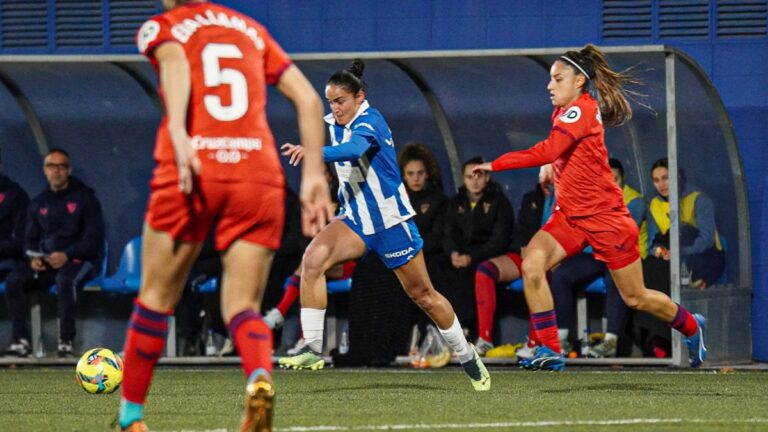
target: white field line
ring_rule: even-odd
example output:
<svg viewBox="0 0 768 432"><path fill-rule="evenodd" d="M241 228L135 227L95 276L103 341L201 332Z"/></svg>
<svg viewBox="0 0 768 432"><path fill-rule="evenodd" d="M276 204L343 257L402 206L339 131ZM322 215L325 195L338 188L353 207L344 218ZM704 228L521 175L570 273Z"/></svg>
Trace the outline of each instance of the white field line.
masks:
<svg viewBox="0 0 768 432"><path fill-rule="evenodd" d="M276 431L283 432L370 431L421 430L438 430L455 429L470 430L504 428L526 428L579 426L583 425L590 426L648 425L657 424L762 424L768 424L768 419L762 418L723 420L714 419L652 418L637 418L633 419L605 420L561 420L530 422L512 422L428 424L399 424L344 426L319 425L315 426L297 426L282 428L275 428ZM175 432L228 432L228 429L207 429L203 430L183 429Z"/></svg>

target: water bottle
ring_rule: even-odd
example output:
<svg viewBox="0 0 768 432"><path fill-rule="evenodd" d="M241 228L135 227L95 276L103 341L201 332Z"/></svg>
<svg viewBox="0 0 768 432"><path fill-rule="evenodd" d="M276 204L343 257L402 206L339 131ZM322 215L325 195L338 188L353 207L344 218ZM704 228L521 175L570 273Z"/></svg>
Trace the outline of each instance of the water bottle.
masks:
<svg viewBox="0 0 768 432"><path fill-rule="evenodd" d="M346 326L342 328L341 336L338 353L344 355L348 353L349 349L349 337L348 326L347 328Z"/></svg>
<svg viewBox="0 0 768 432"><path fill-rule="evenodd" d="M681 273L681 284L682 288L688 288L690 287L691 279L691 273L684 260L681 264L680 275Z"/></svg>
<svg viewBox="0 0 768 432"><path fill-rule="evenodd" d="M418 324L414 324L412 330L410 342L409 347L408 355L412 357L418 353L419 347L418 343L421 335L419 329Z"/></svg>
<svg viewBox="0 0 768 432"><path fill-rule="evenodd" d="M205 351L206 356L215 356L216 354L216 347L214 343L213 337L213 333L212 329L208 329L208 334L207 332Z"/></svg>

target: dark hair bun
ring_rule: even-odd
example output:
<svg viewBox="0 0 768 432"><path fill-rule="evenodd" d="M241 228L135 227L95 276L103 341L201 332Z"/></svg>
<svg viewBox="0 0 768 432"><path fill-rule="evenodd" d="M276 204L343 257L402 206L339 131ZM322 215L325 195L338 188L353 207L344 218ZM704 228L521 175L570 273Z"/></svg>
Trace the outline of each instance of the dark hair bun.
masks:
<svg viewBox="0 0 768 432"><path fill-rule="evenodd" d="M347 70L351 73L359 78L362 78L365 67L365 64L362 59L358 58L354 59L351 65Z"/></svg>

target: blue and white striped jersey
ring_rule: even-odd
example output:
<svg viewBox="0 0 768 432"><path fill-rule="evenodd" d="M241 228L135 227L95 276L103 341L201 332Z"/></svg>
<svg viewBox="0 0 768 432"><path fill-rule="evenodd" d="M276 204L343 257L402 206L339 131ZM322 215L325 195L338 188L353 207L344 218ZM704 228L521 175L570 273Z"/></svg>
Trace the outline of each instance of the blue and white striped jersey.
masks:
<svg viewBox="0 0 768 432"><path fill-rule="evenodd" d="M346 126L338 125L332 114L326 115L324 119L328 123L332 147L349 142L353 138L362 138L369 142L370 146L363 156L357 159L335 162L339 183L338 195L342 214L357 225L362 227L363 233L367 235L378 233L410 219L415 213L409 201L405 187L402 182L391 132L385 120L379 111L371 107L366 99L361 105L354 119Z"/></svg>

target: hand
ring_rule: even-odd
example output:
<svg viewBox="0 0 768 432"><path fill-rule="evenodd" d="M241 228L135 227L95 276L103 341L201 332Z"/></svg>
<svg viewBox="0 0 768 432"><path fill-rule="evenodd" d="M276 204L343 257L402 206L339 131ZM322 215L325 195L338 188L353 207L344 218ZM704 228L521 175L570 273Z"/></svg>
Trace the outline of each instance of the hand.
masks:
<svg viewBox="0 0 768 432"><path fill-rule="evenodd" d="M297 166L303 158L304 154L304 150L303 146L289 143L286 143L281 146L282 154L284 156L290 156L289 164L293 166Z"/></svg>
<svg viewBox="0 0 768 432"><path fill-rule="evenodd" d="M457 267L458 261L458 259L460 255L458 252L455 251L450 254L451 263L453 266L459 268Z"/></svg>
<svg viewBox="0 0 768 432"><path fill-rule="evenodd" d="M658 245L653 249L654 253L654 257L661 259L668 261L671 259L671 255L669 250L662 246Z"/></svg>
<svg viewBox="0 0 768 432"><path fill-rule="evenodd" d="M36 257L37 258L32 258L30 261L30 267L35 271L45 271L46 269L45 263L43 262L42 258Z"/></svg>
<svg viewBox="0 0 768 432"><path fill-rule="evenodd" d="M480 164L473 167L472 174L475 175L483 175L487 172L493 171L492 170L491 163L489 162L485 162L487 163Z"/></svg>
<svg viewBox="0 0 768 432"><path fill-rule="evenodd" d="M191 194L193 187L193 181L194 175L200 174L202 166L200 159L198 158L197 151L191 144L191 139L185 130L181 131L171 132L171 139L174 145L175 155L178 173L178 182L179 190L186 194Z"/></svg>
<svg viewBox="0 0 768 432"><path fill-rule="evenodd" d="M452 265L456 268L463 268L469 266L471 262L471 256L459 253L455 251L451 253L451 261Z"/></svg>
<svg viewBox="0 0 768 432"><path fill-rule="evenodd" d="M554 173L553 169L552 164L548 164L540 167L539 176L539 184L546 197L550 195L549 186L554 183Z"/></svg>
<svg viewBox="0 0 768 432"><path fill-rule="evenodd" d="M304 174L301 183L299 196L302 207L302 229L304 236L313 237L334 217L335 206L331 200L326 179L322 173L318 172L310 175Z"/></svg>
<svg viewBox="0 0 768 432"><path fill-rule="evenodd" d="M465 254L461 254L463 255L459 255L457 262L458 265L457 268L464 268L469 267L470 263L471 264L472 260L470 256Z"/></svg>
<svg viewBox="0 0 768 432"><path fill-rule="evenodd" d="M63 252L53 252L46 258L46 262L54 269L60 269L68 260L68 256Z"/></svg>

